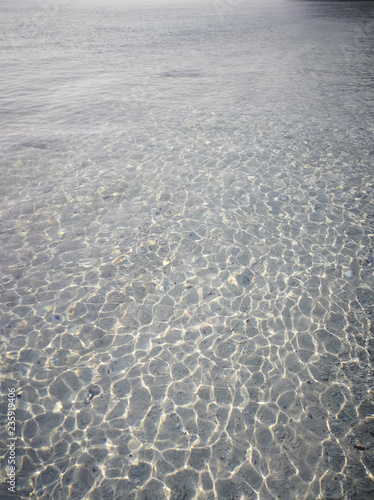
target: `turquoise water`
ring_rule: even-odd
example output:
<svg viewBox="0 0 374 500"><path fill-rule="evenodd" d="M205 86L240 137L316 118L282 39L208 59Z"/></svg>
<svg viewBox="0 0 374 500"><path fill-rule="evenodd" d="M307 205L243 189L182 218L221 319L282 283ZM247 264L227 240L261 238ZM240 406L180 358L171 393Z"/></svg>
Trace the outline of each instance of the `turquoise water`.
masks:
<svg viewBox="0 0 374 500"><path fill-rule="evenodd" d="M0 23L1 71L0 89L2 116L0 123L1 193L0 204L1 387L2 443L8 437L5 427L8 389L17 389L16 495L7 491L7 448L2 444L0 498L158 500L264 500L371 499L374 491L373 313L374 295L373 256L374 217L373 180L374 2L299 1L257 3L228 1L189 5L145 5L77 6L53 2L2 8Z"/></svg>

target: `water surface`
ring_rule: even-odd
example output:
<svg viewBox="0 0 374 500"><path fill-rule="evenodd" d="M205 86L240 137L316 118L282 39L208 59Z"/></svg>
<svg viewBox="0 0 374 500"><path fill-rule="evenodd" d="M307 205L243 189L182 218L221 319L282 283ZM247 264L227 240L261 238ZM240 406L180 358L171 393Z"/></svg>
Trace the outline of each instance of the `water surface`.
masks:
<svg viewBox="0 0 374 500"><path fill-rule="evenodd" d="M3 7L0 23L2 119L0 123L1 181L1 386L4 399L10 386L18 390L17 498L59 499L178 500L265 500L370 499L374 493L373 313L374 295L373 256L374 213L373 192L374 2L275 1L266 3L230 2L177 6L79 6L48 3L28 8ZM0 474L4 481L8 470L4 460Z"/></svg>

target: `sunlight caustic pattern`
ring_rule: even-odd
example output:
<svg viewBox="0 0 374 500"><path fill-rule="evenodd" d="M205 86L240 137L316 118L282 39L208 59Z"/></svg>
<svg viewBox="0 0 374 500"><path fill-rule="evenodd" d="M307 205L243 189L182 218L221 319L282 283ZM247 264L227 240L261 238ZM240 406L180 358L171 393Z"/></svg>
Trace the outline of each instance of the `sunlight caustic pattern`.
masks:
<svg viewBox="0 0 374 500"><path fill-rule="evenodd" d="M351 391L356 376L368 381L371 363L368 351L373 278L371 240L361 218L364 212L371 228L371 205L363 193L372 193L373 187L363 176L351 178L352 188L336 185L333 169L297 165L291 154L285 161L275 149L268 164L261 160L261 151L207 159L197 171L191 170L187 143L177 155L172 148L130 163L121 173L107 154L111 168L98 171L95 159L59 178L59 189L47 192L37 203L27 200L1 213L8 222L7 244L14 262L3 276L2 300L8 317L3 328L13 331L2 354L2 373L12 373L21 385L19 407L22 417L23 466L35 471L25 489L38 492L38 498L55 498L148 498L150 492L158 498L271 498L294 498L295 489L311 499L330 488L341 492L344 479L354 480L351 461L358 478L372 474L360 450L353 447L372 440L365 419L358 427L359 417L368 417L373 407L363 386L361 394ZM159 153L170 171L167 177L154 161ZM258 176L258 169L266 170L265 181Z"/></svg>
<svg viewBox="0 0 374 500"><path fill-rule="evenodd" d="M0 136L3 163L0 205L1 385L3 395L11 387L17 387L17 490L20 498L112 500L321 500L330 499L369 500L374 492L373 423L374 185L372 171L372 130L370 73L348 72L341 44L330 45L331 60L318 59L328 16L315 17L293 27L287 16L238 16L233 11L222 21L186 10L182 21L176 11L88 11L85 22L80 11L61 10L50 18L53 33L38 31L33 46L20 37L17 56L2 87L9 119ZM353 45L349 60L359 68L367 58L355 29L343 31ZM328 67L336 63L337 91L330 93ZM47 43L51 57L35 63ZM132 36L123 36L124 28L133 29ZM8 473L6 465L0 472L3 481ZM2 32L11 26L9 13ZM26 80L18 69L24 63Z"/></svg>

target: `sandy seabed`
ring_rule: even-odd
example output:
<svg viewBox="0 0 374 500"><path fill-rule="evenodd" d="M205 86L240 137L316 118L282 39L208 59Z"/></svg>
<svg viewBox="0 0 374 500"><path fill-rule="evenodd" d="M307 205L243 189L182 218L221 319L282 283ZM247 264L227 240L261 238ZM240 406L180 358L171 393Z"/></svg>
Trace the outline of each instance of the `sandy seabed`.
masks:
<svg viewBox="0 0 374 500"><path fill-rule="evenodd" d="M30 34L17 20L2 22L2 32L16 29L16 59L9 55L6 77L0 84L8 119L2 135L0 219L0 297L1 417L5 424L9 388L17 391L16 494L8 494L6 483L0 486L0 499L82 500L372 500L374 493L373 311L374 305L373 245L374 225L372 118L372 34L351 13L348 1L338 14L322 2L313 2L304 18L297 9L294 21L289 12L228 16L223 27L219 19L184 10L183 20L177 10L120 14L100 11L87 14L63 12L50 21L49 29ZM6 427L2 424L0 448L6 456ZM0 475L4 482L10 469L2 461ZM132 36L121 36L127 22ZM203 46L203 63L194 60Z"/></svg>
<svg viewBox="0 0 374 500"><path fill-rule="evenodd" d="M345 175L326 163L317 168L275 150L265 161L261 151L242 153L225 161L220 153L191 172L187 146L178 154L172 149L163 152L164 171L152 160L120 165L114 146L101 172L94 158L76 166L69 164L69 177L62 171L50 189L40 192L40 181L29 182L24 201L2 212L3 237L2 282L2 388L17 387L18 461L17 481L20 498L165 499L290 499L341 498L345 491L357 491L355 498L370 498L374 485L369 476L373 467L370 448L374 443L371 394L373 347L371 316L373 308L373 185L363 173ZM34 148L36 157L54 154Z"/></svg>

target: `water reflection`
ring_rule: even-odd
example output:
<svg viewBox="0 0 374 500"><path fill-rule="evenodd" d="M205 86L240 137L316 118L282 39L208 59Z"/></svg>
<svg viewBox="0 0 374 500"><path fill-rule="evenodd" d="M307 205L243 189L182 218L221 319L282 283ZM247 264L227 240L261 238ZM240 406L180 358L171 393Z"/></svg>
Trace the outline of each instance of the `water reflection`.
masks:
<svg viewBox="0 0 374 500"><path fill-rule="evenodd" d="M2 33L29 33L25 40L20 36L14 61L6 51L6 70L0 86L9 119L1 137L3 169L0 215L2 340L0 349L3 393L16 386L18 410L17 486L20 498L61 499L285 499L347 498L363 500L372 497L374 472L370 452L374 444L372 388L373 356L372 322L374 298L373 253L372 98L373 86L371 11L367 3L281 2L277 3L231 5L222 19L209 5L182 9L121 8L77 10L64 7L50 21L50 31L29 32L18 24L19 11L8 10L1 25ZM5 482L9 468L4 466L0 475ZM1 498L7 498L6 485L1 485Z"/></svg>

